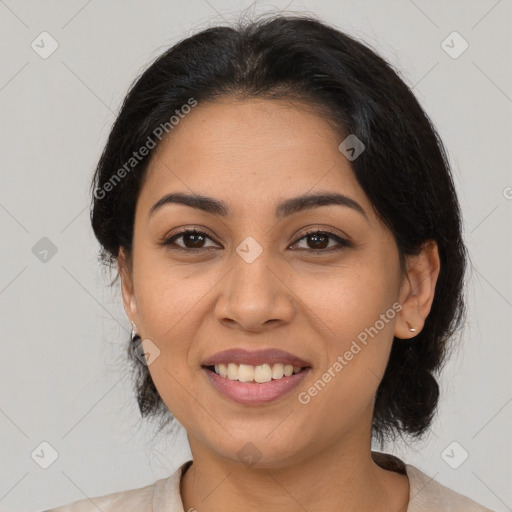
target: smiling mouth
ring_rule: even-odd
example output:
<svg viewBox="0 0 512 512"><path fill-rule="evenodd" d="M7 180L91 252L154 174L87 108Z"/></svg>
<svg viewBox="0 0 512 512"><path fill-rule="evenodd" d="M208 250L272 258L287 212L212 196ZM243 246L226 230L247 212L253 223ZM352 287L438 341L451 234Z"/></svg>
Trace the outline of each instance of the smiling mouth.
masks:
<svg viewBox="0 0 512 512"><path fill-rule="evenodd" d="M252 365L246 364L227 363L225 364L219 364L212 366L204 366L204 368L228 380L250 383L257 383L261 384L290 377L303 371L310 367L295 367L291 365L279 363L271 364Z"/></svg>

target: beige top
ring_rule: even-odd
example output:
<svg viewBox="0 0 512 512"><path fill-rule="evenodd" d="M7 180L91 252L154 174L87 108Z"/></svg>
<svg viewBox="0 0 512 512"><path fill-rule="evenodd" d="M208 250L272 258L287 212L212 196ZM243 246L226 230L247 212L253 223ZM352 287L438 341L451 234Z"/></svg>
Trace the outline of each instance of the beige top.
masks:
<svg viewBox="0 0 512 512"><path fill-rule="evenodd" d="M187 461L170 476L145 487L119 492L99 497L77 501L62 507L54 508L44 512L96 512L100 511L105 512L184 512L180 491L180 480L183 473L188 468L192 461ZM493 512L466 497L453 491L437 482L413 466L405 463L392 455L372 451L372 457L377 464L384 468L407 474L410 485L409 500L407 512Z"/></svg>

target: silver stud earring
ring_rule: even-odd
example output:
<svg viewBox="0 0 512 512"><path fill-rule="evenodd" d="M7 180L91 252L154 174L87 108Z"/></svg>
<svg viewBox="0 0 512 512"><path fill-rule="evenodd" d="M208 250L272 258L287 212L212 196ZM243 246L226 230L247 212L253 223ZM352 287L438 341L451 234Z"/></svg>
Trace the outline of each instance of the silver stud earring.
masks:
<svg viewBox="0 0 512 512"><path fill-rule="evenodd" d="M416 332L416 329L412 327L409 323L410 322L406 322L409 328L409 331L412 332Z"/></svg>
<svg viewBox="0 0 512 512"><path fill-rule="evenodd" d="M137 331L137 329L135 324L132 320L131 324L132 326L131 337L132 341L138 336Z"/></svg>

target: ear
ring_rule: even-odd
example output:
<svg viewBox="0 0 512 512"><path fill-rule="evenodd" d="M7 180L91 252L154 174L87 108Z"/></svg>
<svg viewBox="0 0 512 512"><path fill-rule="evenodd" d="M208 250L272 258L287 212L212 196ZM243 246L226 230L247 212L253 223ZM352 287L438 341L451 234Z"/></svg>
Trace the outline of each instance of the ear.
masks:
<svg viewBox="0 0 512 512"><path fill-rule="evenodd" d="M131 262L129 258L122 247L119 250L117 261L119 274L121 279L121 285L123 301L123 306L127 316L130 321L136 324L138 319L137 306L134 290L131 266Z"/></svg>
<svg viewBox="0 0 512 512"><path fill-rule="evenodd" d="M428 240L423 245L420 254L407 257L407 272L402 281L400 288L399 301L402 306L395 324L395 337L405 339L414 337L422 330L426 318L429 314L434 297L436 285L440 270L440 261L437 243L433 240ZM410 331L410 327L415 328L415 332Z"/></svg>

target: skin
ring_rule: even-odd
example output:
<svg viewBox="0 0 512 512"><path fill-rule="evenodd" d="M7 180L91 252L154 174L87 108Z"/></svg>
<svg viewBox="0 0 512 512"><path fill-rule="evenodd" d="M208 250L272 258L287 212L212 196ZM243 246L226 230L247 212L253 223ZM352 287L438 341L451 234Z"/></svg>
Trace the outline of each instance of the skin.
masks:
<svg viewBox="0 0 512 512"><path fill-rule="evenodd" d="M341 137L322 117L295 101L227 98L198 104L173 130L154 152L137 202L131 260L121 249L118 257L125 311L143 340L150 339L161 352L148 368L164 403L187 431L194 462L182 478L181 493L185 511L192 507L200 512L233 510L256 511L333 511L343 505L343 511L405 511L409 497L408 477L379 467L371 459L371 425L374 397L388 361L394 335L405 340L419 333L430 310L440 266L436 242L427 243L420 255L408 258L406 274L400 275L397 245L391 232L379 220L355 178L350 163L338 149ZM310 362L312 370L300 387L273 403L257 407L238 404L218 394L204 374L200 362L219 351L234 348L281 348ZM360 332L371 326L397 301L403 307L369 342L306 406L298 402L297 393L308 389L347 350ZM346 206L327 205L296 213L278 221L274 214L276 204L284 199L318 191L343 193L362 205L367 217ZM231 213L225 217L180 204L166 204L147 219L149 210L162 196L171 192L196 193L224 201ZM208 250L199 254L188 237L177 238L174 248L157 244L182 228L207 229L212 236L202 243ZM304 235L307 228L325 229L352 242L338 251L327 250L340 245L330 237L315 256L315 241ZM250 235L264 250L250 265L235 250ZM236 455L250 440L262 456L254 466L244 465Z"/></svg>

